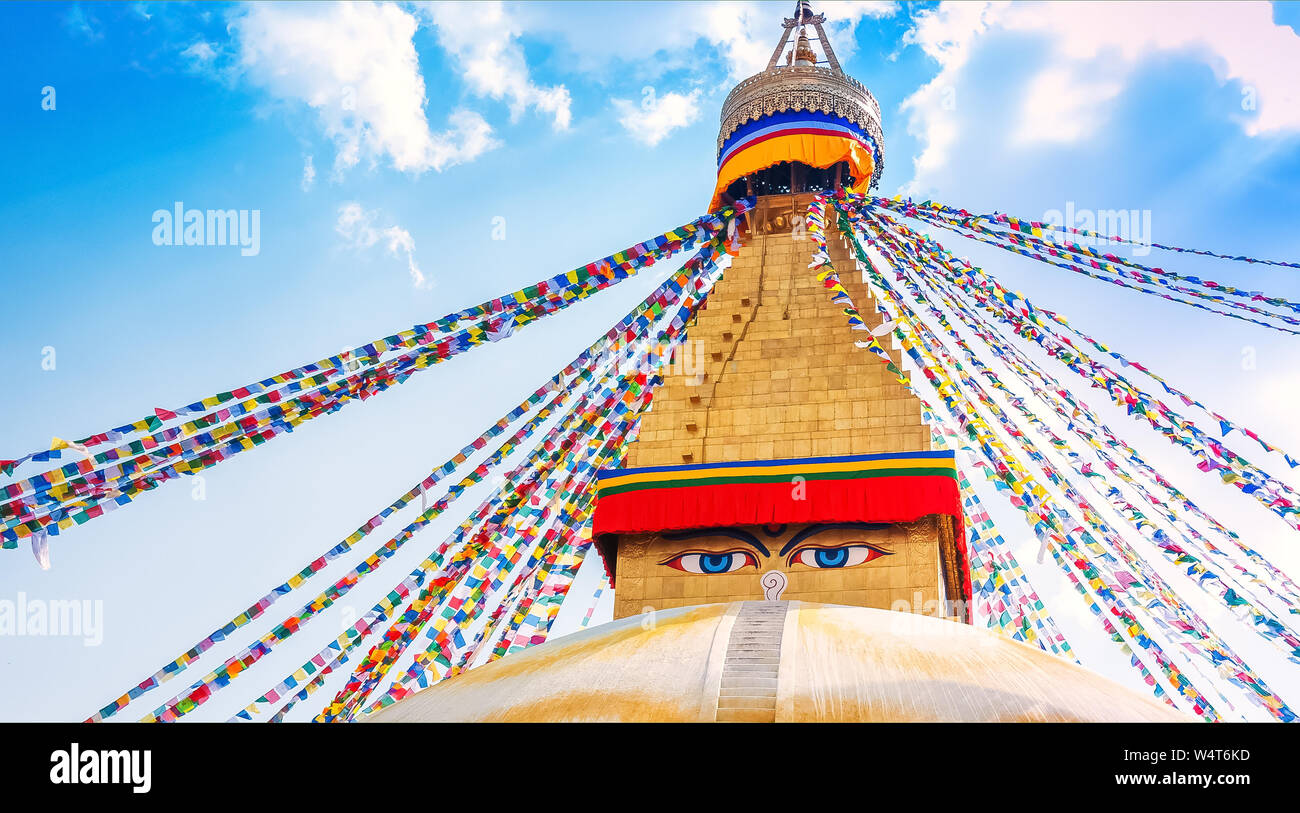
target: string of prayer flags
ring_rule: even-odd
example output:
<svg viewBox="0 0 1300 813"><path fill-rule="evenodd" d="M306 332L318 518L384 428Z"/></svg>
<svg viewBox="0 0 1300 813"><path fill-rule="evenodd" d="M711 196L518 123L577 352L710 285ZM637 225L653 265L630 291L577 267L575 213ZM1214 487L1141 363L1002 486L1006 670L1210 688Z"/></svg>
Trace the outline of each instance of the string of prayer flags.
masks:
<svg viewBox="0 0 1300 813"><path fill-rule="evenodd" d="M1172 687L1191 702L1194 710L1209 717L1218 717L1208 698L1193 688L1191 681L1143 629L1134 612L1151 608L1151 599L1163 610L1149 617L1149 621L1175 623L1180 616L1186 616L1192 623L1178 628L1179 632L1194 631L1201 642L1208 661L1220 666L1230 660L1236 665L1235 682L1252 693L1251 697L1280 719L1289 719L1291 712L1222 643L1205 624L1170 592L1157 583L1158 596L1145 591L1146 600L1130 606L1116 602L1119 593L1142 587L1140 580L1130 577L1120 578L1105 564L1085 564L1077 577L1061 552L1068 551L1082 562L1088 562L1090 554L1107 555L1087 532L1073 527L1073 520L1061 521L1069 514L1048 501L1046 492L1033 484L1028 491L1018 484L1027 474L1011 477L1018 469L1014 458L1006 455L1000 444L984 424L979 412L970 410L971 404L962 393L965 387L972 387L982 406L988 408L1004 429L1039 464L1054 483L1064 485L1060 473L1046 464L1046 459L1025 441L1025 437L981 390L954 358L938 359L930 351L944 346L920 321L907 329L919 331L916 339L896 328L895 335L941 396L960 427L972 436L986 455L991 481L1012 492L1014 505L1024 510L1034 510L1038 520L1030 524L1040 536L1048 532L1045 541L1081 593L1095 606L1082 584L1087 583L1092 590L1128 628L1127 636L1154 657ZM1083 509L1106 541L1116 544L1130 565L1145 568L1144 564L1131 556L1121 543L1084 501L1075 506ZM892 289L882 277L873 274L872 282L880 287L882 299L895 305L896 318L906 319L907 307L902 300L893 299ZM1146 679L1149 675L1141 660L1109 621L1102 618L1114 638L1124 648ZM906 267L906 260L890 254L882 244L882 250L898 270ZM960 388L945 375L949 371L955 371L964 383ZM865 271L869 263L861 247L854 245ZM852 232L846 219L841 217L841 232L848 235ZM1146 569L1144 576L1148 581L1157 582L1158 576ZM1070 538L1081 531L1082 548ZM1159 686L1150 681L1159 696L1165 695ZM1073 498L1078 494L1067 486L1067 494Z"/></svg>
<svg viewBox="0 0 1300 813"><path fill-rule="evenodd" d="M1072 371L1103 389L1136 420L1144 420L1168 440L1197 458L1199 470L1217 473L1221 480L1264 504L1293 528L1300 529L1300 494L1209 435L1154 396L1133 385L1123 374L1088 357L1075 343L1057 333L1053 325L1063 327L1091 340L1054 313L1034 307L1023 295L1008 290L984 270L958 258L928 238L915 234L902 225L891 222L891 226L928 248L939 272L947 275L950 282L976 299L980 307L1014 328L1019 335L1036 343ZM1178 393L1185 403L1210 410L1162 381L1167 390ZM1099 349L1109 352L1102 344L1095 343ZM1146 375L1156 376L1143 368Z"/></svg>
<svg viewBox="0 0 1300 813"><path fill-rule="evenodd" d="M1159 698L1172 703L1162 687L1084 587L1080 576L1061 551L1068 542L1059 530L1059 521L1036 504L1047 494L1039 485L1030 483L1028 476L1017 476L1018 463L1000 444L977 413L971 410L969 402L960 401L960 391L945 374L937 359L921 357L928 348L912 334L916 328L908 308L869 261L865 252L855 241L854 248L860 263L873 271L869 281L878 287L877 303L894 325L893 335L939 395L956 426L968 437L961 439L961 450L975 457L977 465L991 483L1025 514L1025 519L1101 622L1113 641L1118 644ZM1170 685L1191 699L1197 712L1218 719L1209 704L1163 653L1157 650L1157 660ZM914 387L906 375L899 374L898 381L921 401L923 410L933 415L938 413ZM809 208L809 218L822 210L829 195L815 197ZM815 244L824 249L825 238L821 228L815 232L808 231ZM1141 628L1131 616L1125 621L1131 632L1141 635ZM849 236L851 230L845 217L840 231ZM1122 607L1112 606L1117 616L1126 615ZM885 310L885 300L893 305L893 312Z"/></svg>
<svg viewBox="0 0 1300 813"><path fill-rule="evenodd" d="M55 439L55 449L0 463L8 475L16 465L29 459L52 460L73 447L86 454L87 447L124 439L128 433L150 431L149 436L0 488L0 547L15 548L20 539L42 531L54 535L114 510L171 479L191 475L292 430L303 421L336 411L351 400L364 400L408 379L414 373L479 345L505 338L522 326L564 308L699 240L735 242L727 226L751 204L746 199L669 233L553 279L364 346L360 351L342 354L173 410L156 410L156 415L74 443ZM237 399L245 399L172 427L163 428L163 419L191 416ZM478 323L442 336L465 318L481 318ZM383 352L404 348L418 349L381 362Z"/></svg>
<svg viewBox="0 0 1300 813"><path fill-rule="evenodd" d="M1156 248L1173 252L1193 254L1241 262L1282 267L1300 268L1300 262L1294 262L1259 259L1241 255L1232 255L1213 252L1206 250L1179 247L1153 242L1147 243L1116 235L1104 235L1091 230L1064 226L1060 224L1023 219L1002 213L982 214L976 215L964 209L953 208L931 201L917 203L900 195L893 198L871 198L872 204L883 208L890 208L901 213L922 209L927 209L972 222L983 221L999 223L1016 232L1042 238L1046 233L1055 232L1075 234L1098 242L1131 245Z"/></svg>
<svg viewBox="0 0 1300 813"><path fill-rule="evenodd" d="M430 640L429 648L416 655L412 666L368 711L387 705L412 691L408 685L414 680L422 687L430 684L426 671L430 667L440 667L442 679L456 670L455 646L461 646L465 658L472 657L471 647L455 640L457 627L448 627L449 622L466 625L483 607L488 591L495 590L504 578L500 566L520 555L517 547L494 548L498 536L495 532L477 543L488 546L489 559L485 567L473 576L468 596L448 592L461 578L449 570L449 580L440 590L441 596L427 592L388 633L367 659L355 669L353 677L331 704L316 718L321 721L349 719L360 709L366 698L378 685L387 670L430 619L435 622L425 636ZM621 455L621 445L614 442L622 438L624 443L635 435L637 414L645 408L653 391L653 385L640 385L625 393L616 413L631 410L621 429L607 418L594 435L609 443L609 454ZM577 524L584 505L591 500L590 479L596 468L570 449L571 478L576 472L583 487L575 492L569 485L567 500L560 512L560 521L547 533L550 538ZM696 286L701 295L696 299L688 299L670 320L662 338L675 341L712 285L702 279ZM541 509L537 516L545 518L553 507L553 503ZM717 256L709 256L700 265L711 268ZM458 604L458 609L438 611L437 606L450 607L449 601ZM592 450L594 441L587 441L586 450ZM598 415L610 416L609 410L601 410ZM533 524L531 533L539 531L540 525ZM519 532L525 537L531 532L527 528ZM474 557L473 562L483 561L483 557ZM663 356L655 358L662 364Z"/></svg>
<svg viewBox="0 0 1300 813"><path fill-rule="evenodd" d="M923 322L910 317L910 307L878 273L871 281L916 334L914 338L898 330L896 336L933 384L958 423L972 438L974 447L983 451L991 480L1014 495L1013 505L1035 515L1031 525L1057 557L1058 548L1075 558L1084 582L1074 581L1081 594L1087 596L1083 584L1127 626L1129 637L1152 655L1176 691L1191 702L1194 710L1208 717L1218 717L1213 705L1144 630L1135 613L1141 612L1174 643L1205 658L1208 668L1198 668L1198 674L1217 676L1241 687L1248 697L1279 719L1293 719L1293 713L1162 580L1123 539L1101 519L1100 515L1029 440L956 359L948 356L943 343ZM948 282L938 263L915 252L922 240L911 243L896 240L887 229L876 229L877 247L893 265L913 299L926 307L966 356L966 361L998 387L1000 383L982 364L915 282ZM984 423L980 410L985 410L1066 496L1098 536L1076 525L1069 511L1053 505L1046 491L1037 486ZM842 213L841 232L853 234L847 217ZM1140 525L1142 516L1132 509L1125 514ZM1121 595L1134 592L1134 603L1120 602ZM1063 440L1049 435L1048 450ZM1121 565L1135 569L1137 577L1116 568ZM948 378L949 370L956 373L961 385ZM1024 403L1011 399L1013 406L1021 410ZM1022 412L1040 430L1031 413ZM1069 561L1062 557L1057 562L1065 566Z"/></svg>
<svg viewBox="0 0 1300 813"><path fill-rule="evenodd" d="M466 624L482 609L487 593L497 588L505 577L500 568L520 555L517 543L498 546L500 535L496 532L475 539L474 555L461 555L462 567L487 561L469 582L469 594L455 593L465 573L455 571L456 560L448 566L447 581L434 590L426 589L412 607L389 631L367 658L354 669L353 677L317 719L323 722L349 719L355 715L405 649L432 619L433 623L426 635L430 641L429 649L417 654L411 668L367 711L387 705L412 692L408 685L414 681L428 686L427 669L432 666L441 667L443 678L452 673L455 662L455 628L450 623ZM637 415L648 403L654 387L642 386L636 392L626 393L612 411L603 408L592 415L606 417L592 435L612 444L612 454L618 454L618 440L626 436ZM578 500L580 505L592 498L588 484L597 467L587 462L582 450L592 451L592 440L585 445L567 449L567 477L579 476L577 488L571 484L560 489L558 500ZM681 332L699 300L685 302L678 317L671 320L665 335L672 340ZM537 512L530 525L517 531L522 539L538 532L555 506L554 500ZM556 528L570 527L579 511L567 505L560 513L564 520ZM438 607L450 607L449 601L457 603L457 608L449 612ZM617 422L626 413L629 417Z"/></svg>
<svg viewBox="0 0 1300 813"><path fill-rule="evenodd" d="M1224 577L1184 550L1168 542L1159 547L1173 564L1187 567L1197 586L1215 596L1228 608L1249 612L1254 620L1254 629L1271 642L1276 644L1294 661L1299 653L1300 638L1267 608L1249 598L1249 589L1240 586L1234 591ZM944 301L952 311L962 317L970 328L991 347L1013 373L1017 374L1035 395L1064 419L1075 433L1085 437L1081 424L1088 416L1081 410L1068 414L1049 392L1037 386L1024 369L998 351L997 342L975 314L950 297L941 286L930 285L930 290ZM1026 406L1026 402L1005 386L979 359L964 340L950 327L944 314L927 301L928 309L963 352L969 364L988 378L994 388L1005 393L1008 401L1036 431L1048 440L1047 449L1068 450L1070 445L1057 435ZM1121 496L1118 488L1107 485L1105 475L1089 469L1077 453L1070 453L1068 464L1079 473L1088 487L1110 502L1117 512L1128 520L1139 534L1162 534L1149 519ZM1108 533L1118 552L1138 573L1143 582L1159 588L1162 583L1157 573L1147 570L1145 564L1120 537ZM1092 449L1113 472L1124 474L1124 469L1095 444ZM1076 490L1066 492L1085 514L1096 514ZM1133 477L1124 477L1124 483L1137 486ZM1168 601L1177 601L1171 591L1165 591ZM1196 544L1184 536L1184 543L1191 548ZM1152 501L1159 511L1162 505Z"/></svg>
<svg viewBox="0 0 1300 813"><path fill-rule="evenodd" d="M695 303L703 285L701 277L723 253L720 235L701 248L688 262L566 368L444 466L435 475L407 493L386 510L389 514L465 462L468 458L549 393L560 392L568 396L582 389L572 385L591 378L593 362L607 364L611 350L630 334L635 335L650 325L647 314L659 315L679 302ZM350 574L270 633L176 697L164 704L146 719L170 720L187 714L265 655L274 645L300 630L307 620L330 605L375 568L433 516L439 514L469 484L482 481L494 465L545 420L556 403L552 404L532 417L532 421L492 457L473 471L457 487ZM213 644L264 611L274 599L258 603L256 610L243 614L90 719L104 719L189 664ZM275 599L299 585L311 573L300 573L288 584L271 592ZM306 568L314 573L342 551L338 546ZM379 524L373 520L344 542L349 547ZM311 661L297 673L310 674L321 666ZM389 595L389 600L400 600L401 589Z"/></svg>
<svg viewBox="0 0 1300 813"><path fill-rule="evenodd" d="M1171 281L1180 277L1166 271L1156 274L1122 268L1108 259L1111 255L1096 256L1085 254L1088 268L1078 264L1083 259L1069 255L1069 249L1061 250L1049 243L1032 238L1027 239L1014 233L1000 232L984 228L967 229L958 224L927 215L923 209L917 216L924 222L941 227L968 238L1042 262L1115 285L1199 309L1294 335L1300 335L1300 331L1280 326L1271 322L1242 315L1145 287L1136 283L1162 287L1168 291L1214 302L1230 308L1246 311L1262 317L1279 320L1289 325L1300 326L1300 319L1290 315L1278 313L1199 288L1183 286ZM1248 292L1250 300L1272 300L1293 308L1297 305L1282 299L1264 297L1262 293ZM1233 293L1246 293L1214 284L1215 288Z"/></svg>

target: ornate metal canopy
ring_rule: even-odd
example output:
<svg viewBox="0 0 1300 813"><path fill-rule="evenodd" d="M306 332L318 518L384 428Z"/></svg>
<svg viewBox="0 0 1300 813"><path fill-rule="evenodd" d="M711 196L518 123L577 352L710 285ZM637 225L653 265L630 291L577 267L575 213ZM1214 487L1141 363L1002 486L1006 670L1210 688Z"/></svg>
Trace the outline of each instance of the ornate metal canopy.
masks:
<svg viewBox="0 0 1300 813"><path fill-rule="evenodd" d="M824 15L812 13L807 0L801 0L796 7L795 17L784 19L784 32L765 70L740 82L728 95L722 107L716 148L720 157L725 140L742 125L766 115L784 111L819 111L843 117L865 129L876 142L875 166L871 181L875 186L883 169L884 144L879 103L862 83L844 73L823 30ZM801 36L806 26L814 27L827 64L798 64L808 62L800 48L808 44L804 39L788 54L788 64L778 64L795 28L800 28Z"/></svg>

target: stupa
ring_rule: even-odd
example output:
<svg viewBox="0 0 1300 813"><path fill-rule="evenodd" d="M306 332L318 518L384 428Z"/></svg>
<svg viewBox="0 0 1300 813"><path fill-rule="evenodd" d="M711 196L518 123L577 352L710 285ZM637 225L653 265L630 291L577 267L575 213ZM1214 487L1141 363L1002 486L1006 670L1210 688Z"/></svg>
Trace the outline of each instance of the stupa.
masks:
<svg viewBox="0 0 1300 813"><path fill-rule="evenodd" d="M689 329L689 340L704 351L700 374L667 377L622 468L601 472L594 523L596 543L615 593L615 622L548 642L456 676L369 716L373 720L842 721L1059 721L1182 720L1179 713L1065 660L966 624L970 587L961 502L953 453L932 449L919 403L875 356L856 346L839 311L808 267L813 245L803 234L803 214L820 191L872 189L884 165L880 107L866 87L844 73L824 32L824 18L805 1L797 3L765 70L735 86L722 106L713 207L739 197L756 197L742 234L743 247ZM843 278L865 319L876 313L865 281ZM853 258L828 224L827 247L837 268L853 268Z"/></svg>

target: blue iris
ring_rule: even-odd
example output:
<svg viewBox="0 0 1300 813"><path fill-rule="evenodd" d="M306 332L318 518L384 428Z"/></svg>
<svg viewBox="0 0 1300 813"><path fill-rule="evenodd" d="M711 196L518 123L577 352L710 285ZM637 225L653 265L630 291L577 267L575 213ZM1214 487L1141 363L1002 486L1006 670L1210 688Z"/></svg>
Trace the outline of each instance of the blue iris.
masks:
<svg viewBox="0 0 1300 813"><path fill-rule="evenodd" d="M712 574L727 572L730 568L732 561L732 554L727 553L723 554L700 554L700 568L703 573Z"/></svg>
<svg viewBox="0 0 1300 813"><path fill-rule="evenodd" d="M830 549L817 549L814 553L814 559L818 567L825 568L833 568L844 567L848 560L849 555L849 551L847 547Z"/></svg>

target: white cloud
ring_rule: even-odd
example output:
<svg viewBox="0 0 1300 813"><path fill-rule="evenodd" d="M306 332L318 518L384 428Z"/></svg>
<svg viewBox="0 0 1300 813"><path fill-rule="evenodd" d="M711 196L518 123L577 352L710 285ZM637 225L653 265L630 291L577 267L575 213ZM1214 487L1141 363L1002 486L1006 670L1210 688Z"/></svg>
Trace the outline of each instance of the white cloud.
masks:
<svg viewBox="0 0 1300 813"><path fill-rule="evenodd" d="M892 2L880 2L876 0L826 0L814 3L814 11L825 14L827 35L840 60L845 62L856 50L856 39L853 31L862 20L870 18L876 19L893 16L899 10L899 4Z"/></svg>
<svg viewBox="0 0 1300 813"><path fill-rule="evenodd" d="M1026 87L1021 119L1011 139L1020 145L1040 142L1073 143L1092 132L1100 116L1090 113L1098 110L1098 106L1118 96L1124 88L1123 83L1116 79L1077 77L1066 67L1052 66L1042 70Z"/></svg>
<svg viewBox="0 0 1300 813"><path fill-rule="evenodd" d="M211 44L200 39L182 51L181 56L188 58L194 63L201 65L209 63L216 57L217 52Z"/></svg>
<svg viewBox="0 0 1300 813"><path fill-rule="evenodd" d="M564 41L566 65L604 80L610 77L611 65L631 66L638 82L684 68L695 73L698 80L725 91L734 82L763 70L782 33L781 20L793 12L794 4L732 0L719 2L661 3L576 3L567 15L560 6L522 3L511 11L531 33ZM841 2L814 2L814 10L827 15L826 32L841 61L847 60L856 46L851 30L864 19L891 16L899 7L897 3L874 0L845 0ZM701 71L701 66L713 67L717 60L709 54L718 56L727 75L721 84L712 71Z"/></svg>
<svg viewBox="0 0 1300 813"><path fill-rule="evenodd" d="M754 3L721 2L702 7L693 27L698 35L722 51L730 68L730 80L738 80L763 71L779 38L780 26L770 6L766 8Z"/></svg>
<svg viewBox="0 0 1300 813"><path fill-rule="evenodd" d="M649 91L638 104L625 99L615 99L611 101L619 114L620 123L634 139L652 147L661 141L673 130L691 124L698 118L700 91L696 89L685 95L673 91L660 96Z"/></svg>
<svg viewBox="0 0 1300 813"><path fill-rule="evenodd" d="M710 3L584 4L573 6L572 12L525 4L511 9L510 32L526 30L533 35L561 42L566 63L573 70L593 74L604 82L612 77L643 82L680 69L690 73L686 85L698 87L689 93L671 92L659 95L649 107L624 99L611 99L621 124L640 140L653 146L675 129L696 120L704 96L729 89L732 84L764 69L782 33L781 20L793 12L793 5L731 0ZM842 63L850 58L856 45L853 30L864 18L889 16L897 12L898 4L876 0L844 0L814 3L815 10L826 15L825 31ZM440 6L448 28L465 18L459 12ZM718 82L718 63L726 75Z"/></svg>
<svg viewBox="0 0 1300 813"><path fill-rule="evenodd" d="M512 120L517 120L526 109L532 108L551 116L554 130L567 130L571 121L571 97L565 85L540 86L532 81L522 47L517 40L523 28L500 2L474 2L470 3L442 3L420 7L437 27L438 42L449 54L452 68L460 71L464 80L474 94L508 102Z"/></svg>
<svg viewBox="0 0 1300 813"><path fill-rule="evenodd" d="M919 184L922 177L927 177L946 163L951 146L957 141L959 129L953 111L956 89L963 68L968 60L972 41L985 32L993 20L1005 10L1007 3L973 3L945 3L934 10L923 11L916 16L914 27L904 35L904 42L919 45L926 54L938 61L941 70L935 77L904 100L901 107L908 116L907 131L922 141L923 147L914 160L915 175L912 184Z"/></svg>
<svg viewBox="0 0 1300 813"><path fill-rule="evenodd" d="M92 41L103 39L103 34L99 22L93 15L83 9L80 4L75 4L63 15L63 23L71 31Z"/></svg>
<svg viewBox="0 0 1300 813"><path fill-rule="evenodd" d="M774 4L726 1L690 7L690 28L696 35L722 50L730 67L729 80L739 80L764 70L781 35L781 19L794 12L792 3L782 16L774 13ZM896 3L870 0L839 0L815 3L814 11L825 14L826 22L823 27L838 59L843 63L853 54L856 42L852 31L863 18L890 16L897 11ZM815 32L809 28L809 34L815 37Z"/></svg>
<svg viewBox="0 0 1300 813"><path fill-rule="evenodd" d="M304 158L304 164L301 182L301 187L304 192L309 191L314 185L316 174L312 155L306 155Z"/></svg>
<svg viewBox="0 0 1300 813"><path fill-rule="evenodd" d="M972 79L964 69L973 49L996 30L1044 38L1050 58L1043 64L1025 69L1017 83L1025 88L1017 115L1006 118L1009 139L1017 144L1076 143L1104 124L1106 103L1117 99L1142 61L1160 52L1185 52L1200 58L1213 69L1220 82L1239 81L1257 102L1257 111L1230 111L1248 136L1300 133L1300 96L1292 78L1300 74L1300 36L1289 27L1274 24L1269 3L1109 3L1027 4L946 2L918 13L904 41L917 45L940 64L939 74L902 103L909 131L923 142L907 192L926 190L950 160L964 120L943 104L945 96ZM999 125L985 117L980 124Z"/></svg>
<svg viewBox="0 0 1300 813"><path fill-rule="evenodd" d="M468 161L496 146L490 127L478 114L462 110L452 114L448 131L432 133L425 114L425 85L412 39L418 24L413 15L393 4L347 3L318 5L266 4L251 5L231 20L231 29L238 41L239 64L245 75L278 99L304 103L316 111L324 131L337 147L334 168L336 177L366 158L372 165L386 159L397 170L418 173L431 169L437 171Z"/></svg>
<svg viewBox="0 0 1300 813"><path fill-rule="evenodd" d="M399 225L375 226L381 212L374 210L367 210L355 201L340 205L335 230L345 240L348 247L358 251L366 250L382 242L391 255L404 257L414 288L429 288L433 284L424 275L415 260L415 242L410 233Z"/></svg>
<svg viewBox="0 0 1300 813"><path fill-rule="evenodd" d="M434 135L430 166L440 171L445 167L471 161L478 156L499 146L500 142L492 137L493 129L479 113L470 110L457 109L448 116L449 129Z"/></svg>
<svg viewBox="0 0 1300 813"><path fill-rule="evenodd" d="M416 263L414 257L415 246L414 241L409 232L397 226L391 226L384 229L382 234L390 253L396 256L400 252L405 254L412 283L416 288L426 288L430 285Z"/></svg>

